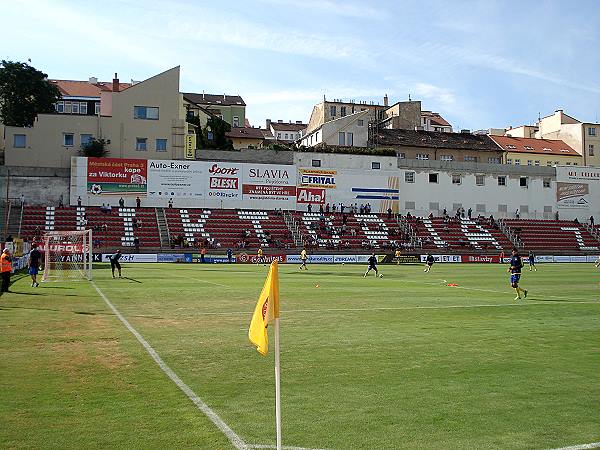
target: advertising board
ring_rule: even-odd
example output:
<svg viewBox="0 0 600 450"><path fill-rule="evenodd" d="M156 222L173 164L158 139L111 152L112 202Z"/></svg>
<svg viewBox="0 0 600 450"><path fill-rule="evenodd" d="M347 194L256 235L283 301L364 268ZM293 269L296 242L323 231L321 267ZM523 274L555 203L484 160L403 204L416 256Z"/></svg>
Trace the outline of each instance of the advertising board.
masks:
<svg viewBox="0 0 600 450"><path fill-rule="evenodd" d="M462 261L462 256L460 255L431 255L433 256L436 263L461 263ZM426 262L427 255L422 255L420 256L422 264Z"/></svg>
<svg viewBox="0 0 600 450"><path fill-rule="evenodd" d="M123 196L130 195L138 195L143 196L146 194L147 176L147 161L140 159L98 158L89 157L87 160L87 193L93 196L102 197L100 196L115 195Z"/></svg>
<svg viewBox="0 0 600 450"><path fill-rule="evenodd" d="M286 263L287 255L283 254L270 254L264 255L260 258L255 254L250 254L243 252L236 255L236 261L240 263L265 264L270 264L271 262L276 260L281 263Z"/></svg>
<svg viewBox="0 0 600 450"><path fill-rule="evenodd" d="M158 258L157 254L122 254L122 255L119 261L122 263L154 263L158 262ZM101 262L110 262L110 257L114 254L110 253L108 254L104 253L101 256ZM96 255L94 255L94 261L96 261Z"/></svg>

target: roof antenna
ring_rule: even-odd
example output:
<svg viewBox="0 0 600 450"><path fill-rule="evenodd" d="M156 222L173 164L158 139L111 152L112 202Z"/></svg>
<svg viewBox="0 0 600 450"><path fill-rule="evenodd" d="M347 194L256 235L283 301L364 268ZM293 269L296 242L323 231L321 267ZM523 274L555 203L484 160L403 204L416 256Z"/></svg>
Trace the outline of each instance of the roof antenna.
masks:
<svg viewBox="0 0 600 450"><path fill-rule="evenodd" d="M408 101L411 102L411 97L410 92L408 96Z"/></svg>

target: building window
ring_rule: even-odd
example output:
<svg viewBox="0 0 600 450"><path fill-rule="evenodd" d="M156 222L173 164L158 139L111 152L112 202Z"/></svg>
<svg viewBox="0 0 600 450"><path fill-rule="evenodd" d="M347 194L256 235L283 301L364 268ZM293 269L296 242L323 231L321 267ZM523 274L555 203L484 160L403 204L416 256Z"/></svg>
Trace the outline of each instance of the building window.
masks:
<svg viewBox="0 0 600 450"><path fill-rule="evenodd" d="M72 103L69 101L65 101L64 104L64 113L70 114L72 110Z"/></svg>
<svg viewBox="0 0 600 450"><path fill-rule="evenodd" d="M498 186L506 186L506 177L504 176L498 176L497 180Z"/></svg>
<svg viewBox="0 0 600 450"><path fill-rule="evenodd" d="M475 156L465 156L464 158L464 162L477 162L477 157Z"/></svg>
<svg viewBox="0 0 600 450"><path fill-rule="evenodd" d="M507 159L507 164L512 164L513 163L512 159Z"/></svg>
<svg viewBox="0 0 600 450"><path fill-rule="evenodd" d="M357 122L357 126L361 126L360 127L364 126L364 121L363 119L359 119Z"/></svg>
<svg viewBox="0 0 600 450"><path fill-rule="evenodd" d="M281 139L282 136L280 132L278 132L277 135L277 139Z"/></svg>
<svg viewBox="0 0 600 450"><path fill-rule="evenodd" d="M233 127L239 127L239 117L235 116L233 118Z"/></svg>
<svg viewBox="0 0 600 450"><path fill-rule="evenodd" d="M591 127L589 128L588 129L588 135L591 136L596 136L596 129L595 127Z"/></svg>
<svg viewBox="0 0 600 450"><path fill-rule="evenodd" d="M415 172L405 172L405 182L408 183L414 183L415 181Z"/></svg>
<svg viewBox="0 0 600 450"><path fill-rule="evenodd" d="M417 160L429 160L429 154L417 154L416 157Z"/></svg>
<svg viewBox="0 0 600 450"><path fill-rule="evenodd" d="M406 154L404 153L399 153L398 156L401 159L406 159Z"/></svg>
<svg viewBox="0 0 600 450"><path fill-rule="evenodd" d="M319 132L317 131L315 134L315 142L319 143L318 142L319 136Z"/></svg>
<svg viewBox="0 0 600 450"><path fill-rule="evenodd" d="M461 176L459 175L452 175L452 184L460 185L461 183Z"/></svg>
<svg viewBox="0 0 600 450"><path fill-rule="evenodd" d="M55 106L57 113L64 113L64 101L58 101Z"/></svg>
<svg viewBox="0 0 600 450"><path fill-rule="evenodd" d="M546 165L548 166L552 166L552 161L547 161Z"/></svg>
<svg viewBox="0 0 600 450"><path fill-rule="evenodd" d="M532 166L533 165L533 161L532 160L528 160L527 163L528 166Z"/></svg>
<svg viewBox="0 0 600 450"><path fill-rule="evenodd" d="M312 162L312 167L321 167L321 160L313 159Z"/></svg>
<svg viewBox="0 0 600 450"><path fill-rule="evenodd" d="M557 165L555 166L559 165L559 162L558 161L554 161L554 165Z"/></svg>
<svg viewBox="0 0 600 450"><path fill-rule="evenodd" d="M81 134L80 137L81 145L85 145L89 144L93 137L93 135L91 134Z"/></svg>
<svg viewBox="0 0 600 450"><path fill-rule="evenodd" d="M527 177L520 177L520 182L519 180L520 186L521 187L528 187L528 181Z"/></svg>
<svg viewBox="0 0 600 450"><path fill-rule="evenodd" d="M100 113L100 102L95 102L95 115L99 115Z"/></svg>
<svg viewBox="0 0 600 450"><path fill-rule="evenodd" d="M453 160L453 155L440 155L440 161L445 161L449 162Z"/></svg>
<svg viewBox="0 0 600 450"><path fill-rule="evenodd" d="M574 161L573 165L576 166L579 164L575 162Z"/></svg>
<svg viewBox="0 0 600 450"><path fill-rule="evenodd" d="M589 144L588 149L588 155L590 156L594 156L594 146L593 144Z"/></svg>
<svg viewBox="0 0 600 450"><path fill-rule="evenodd" d="M480 174L479 174L475 176L476 180L476 185L479 186L484 186L485 184L485 176Z"/></svg>
<svg viewBox="0 0 600 450"><path fill-rule="evenodd" d="M159 108L157 107L138 106L134 106L134 119L157 120L159 119Z"/></svg>
<svg viewBox="0 0 600 450"><path fill-rule="evenodd" d="M550 178L544 178L543 181L543 187L546 188L550 188L551 186L551 182Z"/></svg>
<svg viewBox="0 0 600 450"><path fill-rule="evenodd" d="M146 151L147 149L147 138L143 138L137 137L136 140L136 151Z"/></svg>
<svg viewBox="0 0 600 450"><path fill-rule="evenodd" d="M340 132L338 133L339 141L339 145L341 146L345 146L345 134L344 132Z"/></svg>
<svg viewBox="0 0 600 450"><path fill-rule="evenodd" d="M566 162L566 165L569 166L572 164L570 162Z"/></svg>
<svg viewBox="0 0 600 450"><path fill-rule="evenodd" d="M16 148L25 148L26 146L26 135L24 134L14 134L13 137L13 147Z"/></svg>
<svg viewBox="0 0 600 450"><path fill-rule="evenodd" d="M429 176L429 183L438 183L439 174L437 173L430 173Z"/></svg>
<svg viewBox="0 0 600 450"><path fill-rule="evenodd" d="M159 152L166 152L167 150L167 139L156 139L156 151Z"/></svg>
<svg viewBox="0 0 600 450"><path fill-rule="evenodd" d="M69 147L74 145L74 134L72 133L63 133L63 145Z"/></svg>
<svg viewBox="0 0 600 450"><path fill-rule="evenodd" d="M73 102L72 105L72 113L75 114L79 114L79 102Z"/></svg>
<svg viewBox="0 0 600 450"><path fill-rule="evenodd" d="M377 162L373 161L371 165L373 170L380 170L381 168L380 162Z"/></svg>
<svg viewBox="0 0 600 450"><path fill-rule="evenodd" d="M521 163L520 159L515 159L514 163L516 164L514 165L520 165Z"/></svg>
<svg viewBox="0 0 600 450"><path fill-rule="evenodd" d="M536 165L534 166L540 166L540 161L538 160L536 160L534 164Z"/></svg>
<svg viewBox="0 0 600 450"><path fill-rule="evenodd" d="M80 114L87 115L87 102L81 102L80 105Z"/></svg>
<svg viewBox="0 0 600 450"><path fill-rule="evenodd" d="M340 109L340 114L342 117L346 116L346 106L341 106Z"/></svg>
<svg viewBox="0 0 600 450"><path fill-rule="evenodd" d="M351 132L347 132L347 145L349 146L353 146L353 133Z"/></svg>
<svg viewBox="0 0 600 450"><path fill-rule="evenodd" d="M336 107L337 106L334 105L330 106L330 114L331 116L335 116L336 114Z"/></svg>
<svg viewBox="0 0 600 450"><path fill-rule="evenodd" d="M285 140L289 140L288 135L288 133L285 133L284 138Z"/></svg>
<svg viewBox="0 0 600 450"><path fill-rule="evenodd" d="M501 158L499 157L488 157L488 163L491 164L500 164L501 162Z"/></svg>

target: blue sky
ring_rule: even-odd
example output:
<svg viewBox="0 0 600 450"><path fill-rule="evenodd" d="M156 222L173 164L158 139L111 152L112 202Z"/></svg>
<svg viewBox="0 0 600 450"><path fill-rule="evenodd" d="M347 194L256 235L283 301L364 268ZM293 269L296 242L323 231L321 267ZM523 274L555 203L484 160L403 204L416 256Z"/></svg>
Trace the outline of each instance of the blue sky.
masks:
<svg viewBox="0 0 600 450"><path fill-rule="evenodd" d="M91 75L108 81L116 71L122 81L141 80L180 64L182 91L239 94L247 101L247 116L253 125L264 125L264 118L308 121L313 105L326 96L331 99L380 100L386 92L392 102L409 98L422 101L422 108L439 112L456 127L473 129L528 124L559 109L583 121L597 121L600 115L600 4L593 0L576 2L554 1L406 1L279 0L231 1L77 1L12 0L3 3L0 33L0 58L23 61L31 58L32 64L54 78L87 80Z"/></svg>

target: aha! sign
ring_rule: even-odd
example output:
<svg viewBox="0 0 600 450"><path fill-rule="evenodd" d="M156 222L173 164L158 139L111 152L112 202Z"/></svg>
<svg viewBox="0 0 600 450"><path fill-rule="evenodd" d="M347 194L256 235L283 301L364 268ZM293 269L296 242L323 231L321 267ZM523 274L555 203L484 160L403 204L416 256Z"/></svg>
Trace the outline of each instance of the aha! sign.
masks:
<svg viewBox="0 0 600 450"><path fill-rule="evenodd" d="M308 204L325 204L326 190L319 188L312 188L298 187L297 192L297 203Z"/></svg>

